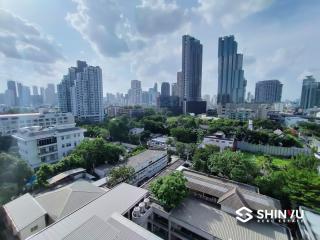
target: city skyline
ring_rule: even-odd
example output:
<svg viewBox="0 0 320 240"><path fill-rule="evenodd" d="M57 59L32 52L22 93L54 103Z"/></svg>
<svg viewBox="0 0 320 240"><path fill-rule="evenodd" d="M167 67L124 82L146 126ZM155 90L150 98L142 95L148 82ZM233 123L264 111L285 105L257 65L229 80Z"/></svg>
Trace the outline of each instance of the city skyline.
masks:
<svg viewBox="0 0 320 240"><path fill-rule="evenodd" d="M202 94L216 95L218 82L217 61L217 46L219 36L234 35L240 46L239 52L244 53L244 67L248 84L247 91L254 92L255 83L267 79L279 79L284 85L283 99L295 99L299 97L303 76L311 74L318 80L320 71L314 60L319 49L316 43L319 36L312 27L320 18L316 13L318 1L303 2L299 1L257 1L247 6L245 2L240 1L235 4L228 1L218 4L214 1L178 1L174 2L156 1L118 1L116 5L110 1L105 1L99 6L91 6L92 2L80 1L69 2L59 1L44 4L39 1L9 1L2 1L0 14L4 20L0 30L5 33L1 38L3 42L8 42L11 52L4 45L0 47L0 59L1 63L0 76L1 82L0 91L4 91L8 79L32 85L44 86L48 83L60 83L63 70L79 59L89 62L94 66L102 66L105 92L124 92L122 88L129 89L131 79L139 79L147 89L155 83L167 82L172 83L176 81L176 72L181 70L181 35L189 34L200 40L204 47L203 58ZM55 23L45 18L49 12L57 17ZM24 34L34 40L30 46L22 36ZM100 24L103 31L98 33L93 24ZM151 28L146 19L159 27L157 29ZM87 23L83 21L88 15L93 20ZM7 28L13 23L17 24L17 28ZM286 86L295 86L293 90L286 89ZM85 10L86 5L91 11Z"/></svg>

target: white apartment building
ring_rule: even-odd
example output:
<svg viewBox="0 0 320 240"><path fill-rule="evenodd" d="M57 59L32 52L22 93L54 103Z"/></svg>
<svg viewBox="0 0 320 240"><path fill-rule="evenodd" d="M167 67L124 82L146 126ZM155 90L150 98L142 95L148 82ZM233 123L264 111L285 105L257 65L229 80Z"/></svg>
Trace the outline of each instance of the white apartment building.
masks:
<svg viewBox="0 0 320 240"><path fill-rule="evenodd" d="M70 124L66 125L60 125L53 127L49 127L45 128L40 126L26 127L19 129L17 133L12 136L17 140L19 151L21 158L25 160L33 169L37 168L43 163L53 163L58 161L69 154L84 138L84 134L85 130L81 128L75 126L75 124Z"/></svg>
<svg viewBox="0 0 320 240"><path fill-rule="evenodd" d="M213 145L219 147L221 152L226 148L233 148L234 144L234 139L228 138L226 138L225 134L221 132L218 132L211 136L208 136L204 137L202 144L201 143L200 147L205 147L205 145Z"/></svg>
<svg viewBox="0 0 320 240"><path fill-rule="evenodd" d="M139 154L129 158L126 165L134 168L135 172L134 176L133 183L138 185L142 181L150 178L159 172L164 168L167 166L168 160L168 156L166 151L152 150L147 150Z"/></svg>
<svg viewBox="0 0 320 240"><path fill-rule="evenodd" d="M19 128L35 126L47 127L66 124L70 124L74 123L74 118L71 113L51 112L45 113L36 113L14 114L10 114L0 115L0 136L8 136L14 134L18 132Z"/></svg>

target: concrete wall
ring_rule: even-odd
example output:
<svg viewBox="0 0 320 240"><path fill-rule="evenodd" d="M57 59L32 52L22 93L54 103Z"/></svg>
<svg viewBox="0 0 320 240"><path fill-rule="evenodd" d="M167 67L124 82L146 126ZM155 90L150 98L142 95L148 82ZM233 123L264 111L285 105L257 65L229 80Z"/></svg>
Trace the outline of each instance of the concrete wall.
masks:
<svg viewBox="0 0 320 240"><path fill-rule="evenodd" d="M242 141L238 141L236 145L237 145L237 149L239 149L245 151L256 153L262 153L270 155L280 156L289 157L294 156L301 153L310 155L313 152L308 148L283 147L277 146L263 145L257 144L253 144L246 142Z"/></svg>

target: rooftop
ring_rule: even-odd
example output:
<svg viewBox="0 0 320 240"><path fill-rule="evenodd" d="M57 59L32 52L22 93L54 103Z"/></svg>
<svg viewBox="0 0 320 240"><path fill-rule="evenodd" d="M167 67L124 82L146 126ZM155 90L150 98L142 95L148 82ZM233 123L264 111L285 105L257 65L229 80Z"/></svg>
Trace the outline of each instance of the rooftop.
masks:
<svg viewBox="0 0 320 240"><path fill-rule="evenodd" d="M20 128L18 132L15 135L14 133L14 137L19 138L31 137L47 135L52 135L56 133L70 132L71 131L81 130L85 131L86 130L79 127L75 127L75 124L67 124L65 125L60 125L47 127L37 126L26 127Z"/></svg>
<svg viewBox="0 0 320 240"><path fill-rule="evenodd" d="M303 222L299 224L300 231L302 231L306 234L308 235L308 240L313 240L320 239L320 224L319 226L320 218L320 213L317 212L311 209L301 206L300 209L304 211L304 215Z"/></svg>
<svg viewBox="0 0 320 240"><path fill-rule="evenodd" d="M258 189L256 187L249 185L240 183L233 181L212 176L207 176L201 173L200 173L186 169L182 170L184 175L188 180L187 184L188 188L194 190L206 193L218 198L220 203L227 204L237 210L239 202L237 200L241 199L242 203L250 208L255 210L262 209L281 209L281 205L279 200L263 195L258 193Z"/></svg>
<svg viewBox="0 0 320 240"><path fill-rule="evenodd" d="M119 240L126 239L144 239L142 238L133 238L121 236L120 225L116 232L114 227L106 228L108 227L101 227L110 223L110 219L114 213L123 214L130 209L146 196L148 192L144 189L138 188L125 183L122 183L76 211L52 224L29 238L29 240L41 240L45 239L47 240L78 239L89 240L115 239ZM143 230L139 228L139 232ZM77 233L78 231L78 235L73 235Z"/></svg>
<svg viewBox="0 0 320 240"><path fill-rule="evenodd" d="M154 162L155 162L161 158L165 157L167 154L167 152L166 151L154 150L150 150L148 149L141 153L131 157L128 160L127 165L132 167L137 171L139 171L138 167L139 168L142 164L146 163L150 164Z"/></svg>
<svg viewBox="0 0 320 240"><path fill-rule="evenodd" d="M48 184L51 185L52 185L72 175L77 174L82 172L86 172L87 171L83 168L75 168L77 169L72 169L58 174L47 180Z"/></svg>
<svg viewBox="0 0 320 240"><path fill-rule="evenodd" d="M10 218L14 225L17 231L19 231L23 229L28 226L28 225L47 213L45 209L28 193L8 203L3 206L7 214Z"/></svg>
<svg viewBox="0 0 320 240"><path fill-rule="evenodd" d="M101 188L97 187L92 184L85 181L78 181L74 183L50 192L48 192L37 197L36 196L36 201L44 208L51 218L55 221L69 214L82 207L88 203L106 193L106 191Z"/></svg>
<svg viewBox="0 0 320 240"><path fill-rule="evenodd" d="M219 239L227 240L230 239L262 240L269 240L274 239L281 240L285 240L289 239L286 228L280 226L272 223L268 224L267 223L261 224L253 221L245 223L238 222L235 217L218 209L215 208L206 202L192 197L188 197L176 208L171 211L170 216L185 223L194 227Z"/></svg>

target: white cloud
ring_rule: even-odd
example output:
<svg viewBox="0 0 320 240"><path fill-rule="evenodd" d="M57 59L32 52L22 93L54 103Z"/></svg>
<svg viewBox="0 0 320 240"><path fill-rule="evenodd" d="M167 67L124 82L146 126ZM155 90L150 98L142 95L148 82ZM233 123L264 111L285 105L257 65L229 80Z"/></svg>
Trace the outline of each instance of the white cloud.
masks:
<svg viewBox="0 0 320 240"><path fill-rule="evenodd" d="M195 13L204 18L208 25L216 22L220 23L224 27L228 27L252 14L260 11L264 9L270 5L274 0L236 0L238 1L230 0L198 0L199 6L193 9Z"/></svg>
<svg viewBox="0 0 320 240"><path fill-rule="evenodd" d="M53 42L51 38L42 33L39 29L32 24L11 13L8 11L0 9L0 51L5 57L26 60L36 62L53 63L59 60L64 59L57 44Z"/></svg>

